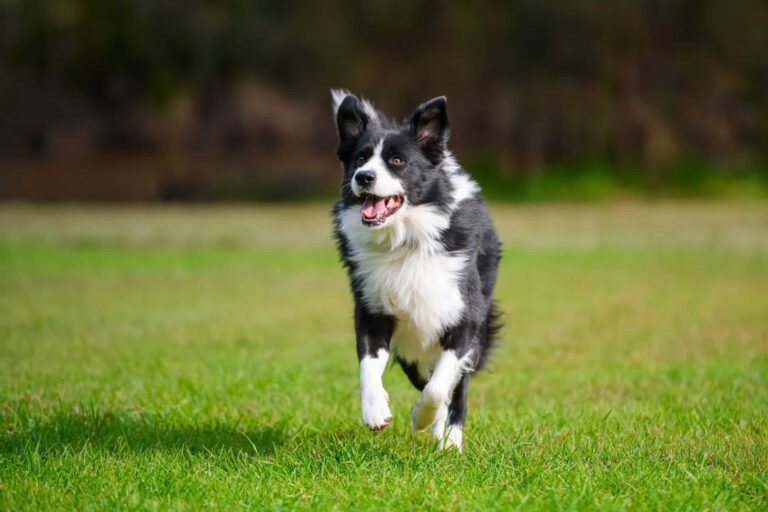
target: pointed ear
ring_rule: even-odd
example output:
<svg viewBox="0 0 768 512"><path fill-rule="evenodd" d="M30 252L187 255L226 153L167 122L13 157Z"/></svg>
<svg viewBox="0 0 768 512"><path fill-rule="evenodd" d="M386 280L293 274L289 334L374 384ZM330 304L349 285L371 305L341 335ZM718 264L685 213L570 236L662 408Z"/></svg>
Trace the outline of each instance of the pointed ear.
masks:
<svg viewBox="0 0 768 512"><path fill-rule="evenodd" d="M334 118L335 118L338 112L340 106L344 99L348 96L353 95L350 91L346 89L336 88L332 88L330 91L332 99L332 106Z"/></svg>
<svg viewBox="0 0 768 512"><path fill-rule="evenodd" d="M358 98L352 95L348 95L336 106L336 101L334 101L334 107L336 107L336 118L339 137L341 144L355 140L365 131L370 121L369 117L366 113L362 104Z"/></svg>
<svg viewBox="0 0 768 512"><path fill-rule="evenodd" d="M431 100L419 106L413 114L411 118L411 127L412 133L418 143L425 152L432 153L440 153L445 149L449 132L448 127L447 108L446 110L447 98L443 96Z"/></svg>

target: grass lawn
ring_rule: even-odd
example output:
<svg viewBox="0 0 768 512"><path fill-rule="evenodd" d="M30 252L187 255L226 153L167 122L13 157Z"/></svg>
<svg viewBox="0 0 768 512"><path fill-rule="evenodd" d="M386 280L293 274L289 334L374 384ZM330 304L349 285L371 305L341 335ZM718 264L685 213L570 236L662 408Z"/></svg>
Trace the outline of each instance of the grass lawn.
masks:
<svg viewBox="0 0 768 512"><path fill-rule="evenodd" d="M768 509L768 203L646 203L642 204L499 206L493 211L505 248L497 291L507 324L489 370L472 380L464 454L435 451L430 435L409 432L409 410L417 395L397 367L384 373L395 416L391 427L380 433L368 433L360 419L350 295L330 239L327 207L154 207L0 206L0 510L93 509L465 509Z"/></svg>

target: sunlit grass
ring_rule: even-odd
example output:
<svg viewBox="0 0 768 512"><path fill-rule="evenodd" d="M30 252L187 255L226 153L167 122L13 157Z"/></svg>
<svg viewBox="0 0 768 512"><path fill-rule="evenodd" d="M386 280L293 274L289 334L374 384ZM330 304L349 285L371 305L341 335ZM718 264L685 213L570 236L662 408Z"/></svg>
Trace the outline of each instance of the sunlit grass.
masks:
<svg viewBox="0 0 768 512"><path fill-rule="evenodd" d="M664 204L498 207L493 210L505 247L497 294L507 318L503 342L487 371L472 381L465 454L435 452L430 437L410 433L407 418L416 394L396 367L384 374L395 416L392 427L377 435L365 431L359 418L350 297L331 242L327 207L37 207L5 205L0 216L0 509L238 508L373 509L508 509L518 506L555 509L765 509L768 505L768 207L764 204Z"/></svg>

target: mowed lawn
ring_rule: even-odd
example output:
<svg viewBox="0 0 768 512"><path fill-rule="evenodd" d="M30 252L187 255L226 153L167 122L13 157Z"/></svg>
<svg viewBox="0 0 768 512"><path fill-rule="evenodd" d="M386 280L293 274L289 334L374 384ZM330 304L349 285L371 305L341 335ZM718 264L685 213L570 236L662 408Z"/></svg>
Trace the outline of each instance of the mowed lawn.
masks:
<svg viewBox="0 0 768 512"><path fill-rule="evenodd" d="M670 203L498 206L492 209L505 248L496 295L506 315L502 341L488 370L472 379L464 453L436 451L429 435L409 432L409 410L417 395L396 366L384 373L394 415L392 426L380 433L368 433L360 419L350 295L331 240L328 206L154 206L101 207L0 205L0 510L231 509L381 510L638 509L669 510L768 509L768 203Z"/></svg>

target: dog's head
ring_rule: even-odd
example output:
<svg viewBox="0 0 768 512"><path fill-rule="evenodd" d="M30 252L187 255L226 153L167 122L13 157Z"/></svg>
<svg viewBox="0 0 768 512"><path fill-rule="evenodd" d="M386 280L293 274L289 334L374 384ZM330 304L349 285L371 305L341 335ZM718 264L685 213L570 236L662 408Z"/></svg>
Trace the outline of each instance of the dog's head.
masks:
<svg viewBox="0 0 768 512"><path fill-rule="evenodd" d="M343 167L342 196L346 203L359 203L362 224L371 227L379 227L384 225L404 207L428 202L439 186L441 171L440 166L445 157L448 134L448 122L445 97L438 97L419 106L407 120L398 126L386 119L366 100L361 100L345 91L332 91L339 139L338 155Z"/></svg>

